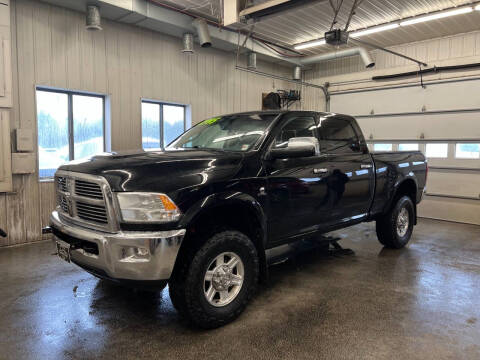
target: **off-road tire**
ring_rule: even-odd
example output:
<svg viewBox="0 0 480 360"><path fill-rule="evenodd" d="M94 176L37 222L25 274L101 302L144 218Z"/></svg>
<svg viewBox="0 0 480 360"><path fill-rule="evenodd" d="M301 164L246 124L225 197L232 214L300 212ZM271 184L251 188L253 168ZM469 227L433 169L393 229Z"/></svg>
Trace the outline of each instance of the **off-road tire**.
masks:
<svg viewBox="0 0 480 360"><path fill-rule="evenodd" d="M415 207L410 197L406 196L403 196L398 198L396 202L386 214L377 219L376 224L376 231L379 242L388 248L392 248L399 249L404 247L410 240L413 230L415 215ZM397 221L403 208L408 212L408 227L405 234L401 235L397 229Z"/></svg>
<svg viewBox="0 0 480 360"><path fill-rule="evenodd" d="M195 326L206 329L216 328L231 322L241 314L255 293L258 284L259 270L259 259L255 245L246 235L237 231L222 231L209 238L202 247L193 253L183 256L169 282L169 290L172 303L180 314L192 322ZM221 307L215 307L208 302L204 293L204 277L210 262L223 252L233 252L241 258L244 268L243 284L238 294L229 304Z"/></svg>

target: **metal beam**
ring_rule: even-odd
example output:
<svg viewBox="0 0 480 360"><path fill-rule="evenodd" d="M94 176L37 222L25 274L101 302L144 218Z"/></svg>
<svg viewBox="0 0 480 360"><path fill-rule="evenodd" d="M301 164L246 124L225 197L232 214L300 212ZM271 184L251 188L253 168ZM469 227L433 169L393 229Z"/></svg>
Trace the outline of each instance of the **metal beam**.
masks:
<svg viewBox="0 0 480 360"><path fill-rule="evenodd" d="M325 0L270 0L243 10L239 14L239 18L249 19L260 20L264 18L276 15L280 13L300 6L307 5L311 3L316 2L327 1Z"/></svg>
<svg viewBox="0 0 480 360"><path fill-rule="evenodd" d="M240 11L239 15L241 16L245 16L250 15L254 13L268 9L276 6L283 5L293 0L269 0L254 6L249 7L241 11Z"/></svg>

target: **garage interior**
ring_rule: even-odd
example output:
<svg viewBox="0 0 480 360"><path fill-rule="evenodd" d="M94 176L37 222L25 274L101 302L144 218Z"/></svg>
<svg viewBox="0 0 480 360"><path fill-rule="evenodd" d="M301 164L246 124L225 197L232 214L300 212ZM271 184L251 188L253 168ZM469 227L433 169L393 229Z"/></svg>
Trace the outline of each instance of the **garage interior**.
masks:
<svg viewBox="0 0 480 360"><path fill-rule="evenodd" d="M0 285L3 300L0 309L2 359L189 358L414 359L479 359L480 355L480 1L457 0L249 0L1 0L0 15L0 135ZM342 245L355 251L353 256L334 256L322 250L292 256L288 261L270 267L268 281L261 285L249 307L234 323L208 332L190 328L172 306L167 289L151 293L112 285L58 259L50 228L50 213L58 206L53 175L60 164L99 152L162 148L188 128L216 115L263 109L272 96L285 109L350 114L357 119L371 151L421 151L429 161L428 183L418 210L418 223L408 246L400 250L386 249L377 241L374 222L336 231ZM326 39L326 31L344 29L335 39ZM81 135L78 139L68 129L71 123Z"/></svg>

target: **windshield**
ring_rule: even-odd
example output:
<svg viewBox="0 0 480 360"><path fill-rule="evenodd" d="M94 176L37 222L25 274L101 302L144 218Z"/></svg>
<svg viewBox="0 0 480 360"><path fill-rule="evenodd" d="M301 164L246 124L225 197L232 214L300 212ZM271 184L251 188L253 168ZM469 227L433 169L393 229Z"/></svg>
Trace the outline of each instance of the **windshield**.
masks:
<svg viewBox="0 0 480 360"><path fill-rule="evenodd" d="M257 143L264 134L271 123L276 118L277 114L235 114L208 119L201 122L186 132L169 145L167 149L191 148L210 149L215 149L231 151L248 151L254 148Z"/></svg>

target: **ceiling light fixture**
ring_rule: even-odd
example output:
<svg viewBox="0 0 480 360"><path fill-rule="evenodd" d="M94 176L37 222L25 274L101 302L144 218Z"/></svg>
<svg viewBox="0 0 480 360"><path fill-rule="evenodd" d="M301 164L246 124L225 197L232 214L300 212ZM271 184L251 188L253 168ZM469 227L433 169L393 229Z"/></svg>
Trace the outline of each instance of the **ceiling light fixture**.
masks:
<svg viewBox="0 0 480 360"><path fill-rule="evenodd" d="M422 16L403 21L399 24L402 26L406 26L415 24L429 21L448 17L463 14L469 13L473 11L473 7L464 7L458 9L450 10L429 15Z"/></svg>
<svg viewBox="0 0 480 360"><path fill-rule="evenodd" d="M368 29L356 31L350 34L351 37L359 37L367 35L393 29L398 27L401 26L397 23L391 23L393 24L389 24Z"/></svg>
<svg viewBox="0 0 480 360"><path fill-rule="evenodd" d="M317 46L325 45L326 43L325 39L318 39L320 40L316 40L301 44L294 46L295 51L296 50L299 50Z"/></svg>
<svg viewBox="0 0 480 360"><path fill-rule="evenodd" d="M349 36L355 38L397 28L401 26L406 26L426 22L433 20L445 18L452 16L470 13L475 10L480 11L480 3L475 6L470 6L442 11L427 15L422 15L410 18L410 19L388 24L356 31L350 33ZM315 40L299 44L294 46L295 51L323 45L327 44L324 38Z"/></svg>

